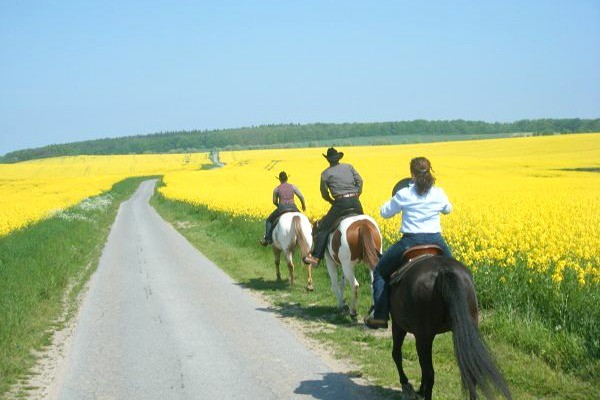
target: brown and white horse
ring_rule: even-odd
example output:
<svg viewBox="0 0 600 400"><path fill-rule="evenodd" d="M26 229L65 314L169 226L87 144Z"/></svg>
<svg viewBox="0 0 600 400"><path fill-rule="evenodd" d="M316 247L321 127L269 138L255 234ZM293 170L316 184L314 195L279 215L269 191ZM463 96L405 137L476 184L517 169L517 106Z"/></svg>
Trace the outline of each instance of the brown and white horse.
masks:
<svg viewBox="0 0 600 400"><path fill-rule="evenodd" d="M356 307L359 284L355 277L354 268L357 263L362 260L370 267L371 284L373 280L373 270L377 263L382 250L382 237L378 226L374 219L366 215L357 215L344 218L329 236L325 259L328 271L332 284L332 289L338 300L338 306L341 311L348 309L350 316L355 318L357 314ZM352 296L348 306L344 303L343 296L346 281L350 287ZM338 266L341 266L342 272L339 283L338 281Z"/></svg>
<svg viewBox="0 0 600 400"><path fill-rule="evenodd" d="M274 229L272 235L273 239L272 248L273 249L277 280L281 280L280 267L279 268L281 253L284 252L285 257L289 273L289 281L290 285L294 286L294 273L293 254L295 249L299 247L303 259L311 250L313 239L311 235L311 226L310 222L306 216L299 212L289 212L282 215ZM314 291L312 277L312 266L308 265L308 273L307 290Z"/></svg>

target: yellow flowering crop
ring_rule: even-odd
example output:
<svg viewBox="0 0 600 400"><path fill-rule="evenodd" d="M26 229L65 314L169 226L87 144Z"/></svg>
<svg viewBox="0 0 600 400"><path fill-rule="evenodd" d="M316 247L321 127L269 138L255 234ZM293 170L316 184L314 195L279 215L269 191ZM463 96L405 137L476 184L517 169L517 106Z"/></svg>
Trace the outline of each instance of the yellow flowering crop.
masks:
<svg viewBox="0 0 600 400"><path fill-rule="evenodd" d="M566 271L575 271L580 284L600 281L600 134L569 135L372 147L346 147L343 162L352 163L363 177L365 184L361 199L365 212L376 218L386 239L391 242L399 238L400 216L387 220L379 218L379 207L391 197L391 189L398 180L407 176L410 158L426 155L432 162L438 185L445 190L454 206L454 212L441 218L444 233L456 256L473 268L486 264L506 268L522 263L560 283ZM210 163L206 154L190 154L62 157L0 166L0 236L109 189L113 184L129 176L163 175L166 186L160 189L166 197L180 200L239 216L264 219L272 210L271 194L281 170L285 170L306 197L309 218L316 219L324 215L329 205L321 199L319 192L320 173L328 164L322 156L325 148L222 152L223 168L201 169L202 164Z"/></svg>
<svg viewBox="0 0 600 400"><path fill-rule="evenodd" d="M110 189L113 184L129 176L160 175L166 172L180 170L198 169L201 165L209 162L206 154L175 154L169 155L78 156L74 157L63 157L32 161L15 164L0 164L0 236L50 215L57 211L75 205L84 199Z"/></svg>
<svg viewBox="0 0 600 400"><path fill-rule="evenodd" d="M507 268L521 262L560 283L567 269L575 271L581 285L589 281L600 282L600 138L600 134L567 135L372 147L349 147L337 150L345 151L343 162L352 163L364 179L364 189L361 201L366 212L376 218L386 239L393 242L399 238L400 216L386 221L379 217L379 207L391 197L391 189L398 180L409 175L409 162L415 156L425 156L431 160L439 186L445 190L454 206L453 214L441 217L444 233L457 257L472 267L485 264ZM320 173L328 165L322 154L326 149L302 149L222 152L221 159L227 166L217 169L166 173L161 191L166 197L204 205L212 209L250 218L264 218L272 211L271 192L278 183L276 176L282 169L287 172L292 183L298 186L306 198L309 218L315 219L324 215L329 205L321 199L319 192Z"/></svg>

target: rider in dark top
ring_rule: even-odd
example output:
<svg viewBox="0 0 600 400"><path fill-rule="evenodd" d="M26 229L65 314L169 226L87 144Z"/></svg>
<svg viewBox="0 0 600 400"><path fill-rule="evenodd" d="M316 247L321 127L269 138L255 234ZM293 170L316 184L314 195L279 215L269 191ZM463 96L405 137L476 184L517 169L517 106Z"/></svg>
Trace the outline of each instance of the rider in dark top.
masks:
<svg viewBox="0 0 600 400"><path fill-rule="evenodd" d="M361 177L352 165L339 163L340 159L344 156L344 152L339 152L332 147L327 150L327 154L322 154L331 165L321 173L320 189L323 199L330 203L331 207L327 214L320 221L317 230L313 253L306 256L303 260L306 264L310 264L314 266L318 265L325 252L327 242L327 238L336 220L350 210L354 211L358 214L362 214L363 210L360 202L359 197L362 192L363 182Z"/></svg>
<svg viewBox="0 0 600 400"><path fill-rule="evenodd" d="M294 201L294 196L298 197L302 205L302 210L306 211L305 201L303 196L299 189L294 185L288 183L288 177L285 171L281 171L278 178L281 183L273 190L273 204L277 207L269 216L266 221L265 231L265 236L260 241L261 245L266 246L272 243L273 222L283 214L287 212L297 212L299 211Z"/></svg>

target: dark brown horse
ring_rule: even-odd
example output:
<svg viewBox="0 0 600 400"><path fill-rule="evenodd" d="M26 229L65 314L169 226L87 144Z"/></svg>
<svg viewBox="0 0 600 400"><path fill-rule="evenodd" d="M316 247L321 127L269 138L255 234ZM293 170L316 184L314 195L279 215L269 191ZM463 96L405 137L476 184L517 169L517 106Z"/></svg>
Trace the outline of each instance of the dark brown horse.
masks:
<svg viewBox="0 0 600 400"><path fill-rule="evenodd" d="M479 388L486 397L494 397L494 386L504 396L510 400L511 395L505 382L480 335L478 327L478 309L476 295L471 275L465 266L454 259L437 255L423 259L404 271L398 282L390 287L390 305L392 320L393 346L392 355L398 370L403 393L414 396L414 391L402 368L402 345L407 332L414 334L421 371L421 382L418 394L430 400L434 383L434 370L432 360L432 343L437 334L452 331L455 355L458 363L463 387L468 392L471 399L475 399Z"/></svg>

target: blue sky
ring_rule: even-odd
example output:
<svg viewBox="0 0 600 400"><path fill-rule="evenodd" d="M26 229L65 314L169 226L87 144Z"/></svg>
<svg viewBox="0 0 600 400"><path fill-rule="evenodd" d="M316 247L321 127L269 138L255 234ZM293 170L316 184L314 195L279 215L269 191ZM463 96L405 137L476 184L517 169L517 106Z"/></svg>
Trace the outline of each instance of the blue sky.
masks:
<svg viewBox="0 0 600 400"><path fill-rule="evenodd" d="M52 1L0 0L0 154L19 149L81 140L178 130L227 128L278 123L351 122L457 119L500 121L540 118L600 118L600 1L311 1Z"/></svg>

